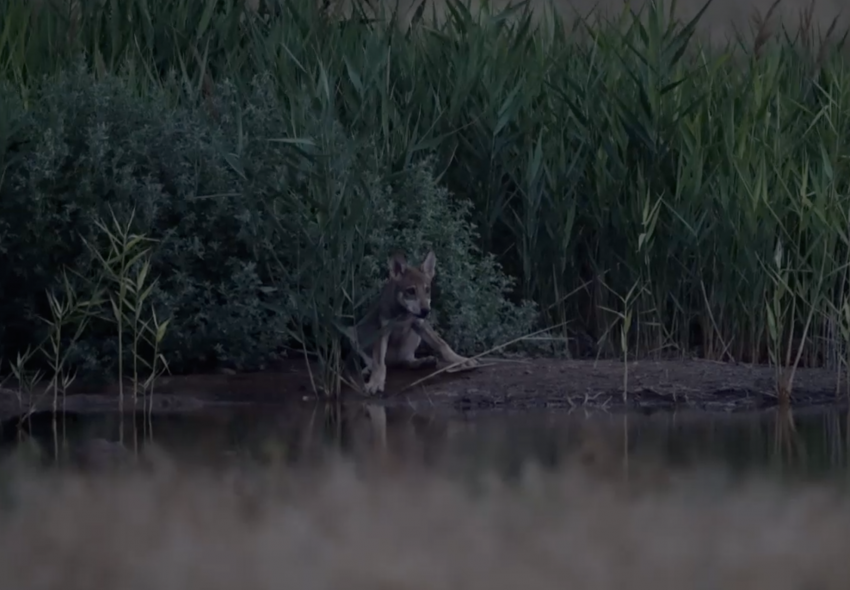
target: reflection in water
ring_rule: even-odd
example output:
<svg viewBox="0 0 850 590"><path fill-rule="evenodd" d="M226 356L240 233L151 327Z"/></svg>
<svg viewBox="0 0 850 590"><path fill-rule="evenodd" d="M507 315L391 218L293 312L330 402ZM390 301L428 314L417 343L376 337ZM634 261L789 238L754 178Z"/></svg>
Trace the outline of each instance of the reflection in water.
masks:
<svg viewBox="0 0 850 590"><path fill-rule="evenodd" d="M118 461L124 454L131 456L153 443L175 458L201 463L282 461L291 464L311 464L321 461L328 449L394 466L409 464L448 466L466 473L494 468L507 476L516 475L528 459L550 468L574 458L627 476L633 463L647 460L668 467L716 465L726 467L738 474L766 471L780 476L825 477L843 480L848 472L850 412L830 410L793 411L784 409L759 414L659 413L651 415L562 412L491 413L468 418L458 415L422 415L407 409L358 404L354 405L242 407L124 418L125 441L118 443L122 421L119 414L64 414L55 420L49 412L34 414L20 430L15 419L0 424L0 443L4 455L22 445L37 449L44 461L96 465Z"/></svg>

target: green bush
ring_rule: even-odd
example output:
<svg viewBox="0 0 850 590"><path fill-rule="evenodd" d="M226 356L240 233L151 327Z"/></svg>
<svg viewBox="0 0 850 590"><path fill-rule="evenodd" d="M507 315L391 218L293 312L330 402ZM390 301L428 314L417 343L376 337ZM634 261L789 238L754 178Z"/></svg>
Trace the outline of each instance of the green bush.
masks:
<svg viewBox="0 0 850 590"><path fill-rule="evenodd" d="M393 189L393 212L382 220L380 231L376 232L372 251L378 254L400 248L406 249L409 261L417 265L423 260L429 249L433 249L437 258L437 272L433 324L444 328L444 335L463 353L479 352L494 345L528 333L536 317L536 307L528 300L516 306L508 301L514 281L505 275L493 254L481 254L477 247L478 235L471 221L472 207L469 201L452 198L446 189L434 180L433 162L429 160L417 163ZM381 258L381 273L386 276L386 262Z"/></svg>
<svg viewBox="0 0 850 590"><path fill-rule="evenodd" d="M4 116L14 130L14 155L7 149L7 169L0 191L1 243L7 263L2 268L0 324L6 328L0 353L7 358L42 335L37 315L46 316L45 289L56 286L63 266L88 275L94 261L84 243L103 241L93 222L114 214L123 223L134 211L134 231L156 240L151 273L160 279L152 300L160 317L173 317L162 351L175 371L215 362L255 368L284 345L297 345L298 325L311 325L310 349L320 333L333 337L333 321L356 309L352 294L362 300L386 275L385 261L394 247L417 251L433 246L441 257L443 299L439 302L440 319L463 350L527 331L534 317L527 306L514 308L501 297L509 282L492 260L476 251L466 203L454 203L446 191L439 189L428 166L413 163L390 183L387 167L376 150L368 150L370 138L355 138L323 113L301 118L303 137L297 142L284 141L293 136L287 105L276 97L268 79L258 79L246 95L223 82L213 102L195 107L175 105L164 90L140 96L118 76L94 77L83 65L43 80L30 92L30 109L25 111L12 88L3 88ZM85 368L111 370L116 359L116 342L110 327L93 324L74 354ZM488 328L490 315L499 321Z"/></svg>
<svg viewBox="0 0 850 590"><path fill-rule="evenodd" d="M254 79L245 106L239 111L239 94L233 85L224 85L213 109L222 114L221 123L230 137L241 137L239 173L246 179L241 190L269 207L272 231L282 246L275 248L277 285L286 280L300 288L288 295L297 324L310 324L320 312L324 319L313 326L319 330L348 315L351 322L362 316L387 275L387 259L392 252L402 250L415 264L432 248L438 256L439 293L435 301L435 320L458 349L468 353L529 332L537 316L534 304L524 301L515 306L506 299L514 282L502 272L494 257L477 250L475 228L471 221L471 203L454 197L435 180L432 158L418 159L394 174L380 146L378 133L351 136L333 114L298 109L294 114L275 94L273 81L268 75ZM302 126L300 140L291 123L295 113ZM318 301L323 302L319 310L310 308Z"/></svg>
<svg viewBox="0 0 850 590"><path fill-rule="evenodd" d="M264 261L251 255L263 253L254 239L250 208L243 199L221 196L236 188L231 175L221 165L222 139L197 112L172 107L161 92L139 98L119 78L108 76L98 81L82 67L44 79L33 92L22 132L27 149L7 171L2 191L2 216L14 229L6 234L5 248L14 262L3 271L15 275L18 287L13 298L4 297L4 324L15 327L18 334L39 333L34 313L45 315L44 289L55 284L62 267L85 271L93 262L82 240L99 242L94 220L109 217L110 208L122 222L135 210L134 231L162 241L153 260L153 272L160 277L160 288L153 298L162 315L175 316L164 350L178 369L211 356L238 362L256 362L276 344L276 334L287 320L259 309L262 280L255 268ZM79 354L89 368L110 368L116 357L113 338L84 340Z"/></svg>

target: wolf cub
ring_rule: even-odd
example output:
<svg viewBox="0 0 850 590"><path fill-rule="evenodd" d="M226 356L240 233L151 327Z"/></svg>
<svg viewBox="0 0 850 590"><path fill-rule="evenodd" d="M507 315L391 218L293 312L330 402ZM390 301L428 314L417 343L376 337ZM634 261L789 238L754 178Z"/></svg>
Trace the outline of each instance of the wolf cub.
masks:
<svg viewBox="0 0 850 590"><path fill-rule="evenodd" d="M348 329L348 335L366 365L363 371L364 375L370 374L365 390L368 395L384 391L387 366L414 368L436 367L436 358L432 356L416 359L414 354L423 339L442 359L452 364L460 364L459 368L471 368L479 365L476 361L459 355L441 338L426 321L431 309L431 284L435 274L436 258L433 252L429 252L419 267L408 265L403 254L396 254L388 260L389 278L382 289L376 306L354 327Z"/></svg>

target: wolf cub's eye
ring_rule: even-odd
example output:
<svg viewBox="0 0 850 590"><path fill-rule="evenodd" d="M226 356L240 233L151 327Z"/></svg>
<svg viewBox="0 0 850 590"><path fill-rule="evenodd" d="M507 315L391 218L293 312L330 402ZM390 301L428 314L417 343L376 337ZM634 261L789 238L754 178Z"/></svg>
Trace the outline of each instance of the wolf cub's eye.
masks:
<svg viewBox="0 0 850 590"><path fill-rule="evenodd" d="M405 290L405 294L411 296L415 296L416 292L416 291L415 287L410 287L406 289Z"/></svg>

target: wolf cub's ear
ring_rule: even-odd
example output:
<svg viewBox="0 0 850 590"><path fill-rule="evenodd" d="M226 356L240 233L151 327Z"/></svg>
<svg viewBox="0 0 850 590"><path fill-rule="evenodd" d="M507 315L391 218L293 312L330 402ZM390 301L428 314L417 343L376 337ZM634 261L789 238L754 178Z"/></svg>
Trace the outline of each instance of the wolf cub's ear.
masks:
<svg viewBox="0 0 850 590"><path fill-rule="evenodd" d="M421 265L421 271L432 280L435 275L436 257L433 251L429 251L427 255Z"/></svg>
<svg viewBox="0 0 850 590"><path fill-rule="evenodd" d="M388 264L390 277L394 279L398 279L404 274L407 269L407 263L404 254L400 253L397 253L388 259Z"/></svg>

